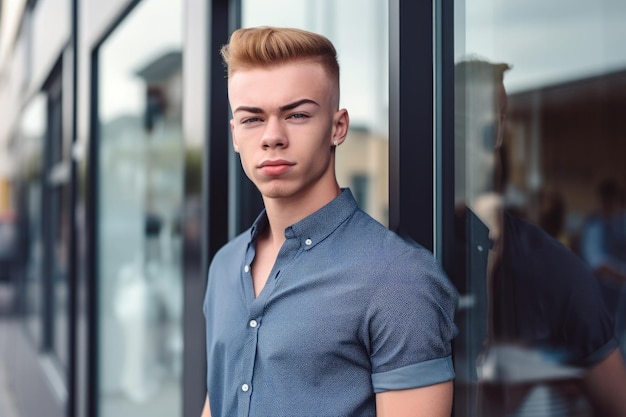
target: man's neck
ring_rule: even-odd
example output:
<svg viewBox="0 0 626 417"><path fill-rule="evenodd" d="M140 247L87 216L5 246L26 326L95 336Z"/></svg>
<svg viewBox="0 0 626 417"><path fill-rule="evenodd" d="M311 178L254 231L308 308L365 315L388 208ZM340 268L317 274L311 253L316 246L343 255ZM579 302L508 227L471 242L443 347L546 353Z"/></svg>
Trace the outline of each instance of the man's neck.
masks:
<svg viewBox="0 0 626 417"><path fill-rule="evenodd" d="M290 198L263 198L269 225L269 233L265 236L275 245L280 246L285 239L284 233L285 229L317 211L337 197L341 192L340 187L335 183L333 187L329 187L325 190L317 190L317 192L310 192L303 196L297 196Z"/></svg>

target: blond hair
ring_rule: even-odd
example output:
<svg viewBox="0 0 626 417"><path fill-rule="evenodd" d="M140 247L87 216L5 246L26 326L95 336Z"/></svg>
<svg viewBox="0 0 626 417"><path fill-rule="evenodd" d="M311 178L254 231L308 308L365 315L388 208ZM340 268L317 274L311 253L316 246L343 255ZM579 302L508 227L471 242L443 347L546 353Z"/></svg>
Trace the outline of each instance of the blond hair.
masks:
<svg viewBox="0 0 626 417"><path fill-rule="evenodd" d="M339 79L339 67L336 50L332 43L324 36L300 29L263 26L252 28L242 28L233 32L228 43L221 48L221 54L229 76L239 70L257 67L266 67L298 61L304 61L309 60L320 63L330 78L338 87Z"/></svg>

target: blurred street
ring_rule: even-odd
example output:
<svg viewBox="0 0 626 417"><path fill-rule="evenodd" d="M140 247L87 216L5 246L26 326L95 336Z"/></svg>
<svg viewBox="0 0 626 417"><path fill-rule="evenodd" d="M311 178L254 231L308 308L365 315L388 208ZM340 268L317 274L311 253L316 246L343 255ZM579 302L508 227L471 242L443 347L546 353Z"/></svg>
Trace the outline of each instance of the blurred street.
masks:
<svg viewBox="0 0 626 417"><path fill-rule="evenodd" d="M10 283L0 282L0 417L20 417L18 413L15 401L15 396L11 382L8 378L7 367L8 352L7 351L9 339L8 334L8 329L14 325L13 320L13 289Z"/></svg>

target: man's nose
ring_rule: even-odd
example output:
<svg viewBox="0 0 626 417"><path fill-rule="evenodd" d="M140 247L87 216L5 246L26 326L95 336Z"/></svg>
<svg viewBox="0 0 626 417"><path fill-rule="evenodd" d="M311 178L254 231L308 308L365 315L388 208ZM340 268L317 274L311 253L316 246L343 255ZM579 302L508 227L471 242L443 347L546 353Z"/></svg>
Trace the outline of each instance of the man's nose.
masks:
<svg viewBox="0 0 626 417"><path fill-rule="evenodd" d="M279 119L273 117L268 119L266 126L263 133L262 142L262 147L270 149L278 147L286 147L288 143L286 132L283 125Z"/></svg>

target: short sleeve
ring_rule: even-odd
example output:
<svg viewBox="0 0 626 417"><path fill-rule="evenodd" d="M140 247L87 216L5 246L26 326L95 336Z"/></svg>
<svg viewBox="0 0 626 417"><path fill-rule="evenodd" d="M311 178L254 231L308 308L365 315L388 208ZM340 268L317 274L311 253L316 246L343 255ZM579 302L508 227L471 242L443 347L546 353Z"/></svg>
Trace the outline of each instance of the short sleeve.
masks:
<svg viewBox="0 0 626 417"><path fill-rule="evenodd" d="M533 224L508 216L507 231L509 237L505 245L505 256L508 266L507 279L513 281L515 298L504 299L501 305L515 307L515 326L518 339L526 344L537 347L547 347L560 352L560 360L565 363L577 366L589 366L604 358L617 344L614 335L614 326L613 319L606 307L599 285L590 268L582 259Z"/></svg>
<svg viewBox="0 0 626 417"><path fill-rule="evenodd" d="M458 294L439 266L431 253L421 248L415 248L400 255L388 265L382 281L371 301L368 317L370 340L372 372L372 381L375 392L399 389L417 388L451 380L454 376L451 354L451 342L458 332L454 322L454 315Z"/></svg>

